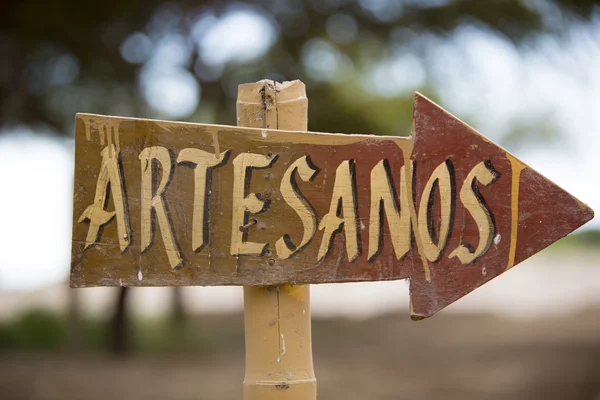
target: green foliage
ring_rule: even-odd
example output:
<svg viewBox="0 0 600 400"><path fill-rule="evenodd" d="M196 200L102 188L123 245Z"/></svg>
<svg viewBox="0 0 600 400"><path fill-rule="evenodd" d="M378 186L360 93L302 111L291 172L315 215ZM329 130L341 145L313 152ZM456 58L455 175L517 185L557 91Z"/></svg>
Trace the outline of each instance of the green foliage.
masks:
<svg viewBox="0 0 600 400"><path fill-rule="evenodd" d="M110 332L110 325L108 321L93 319L87 319L79 322L81 325L81 332L82 336L81 340L83 349L88 351L97 352L104 352L108 351L108 339Z"/></svg>
<svg viewBox="0 0 600 400"><path fill-rule="evenodd" d="M58 350L63 344L65 337L65 325L63 320L52 312L39 309L35 309L25 313L13 323L0 326L0 349L48 350Z"/></svg>
<svg viewBox="0 0 600 400"><path fill-rule="evenodd" d="M202 316L179 323L164 319L151 319L135 320L133 334L134 351L141 353L186 353L190 352L201 353L228 352L232 350L232 344L235 350L242 351L241 346L244 342L243 320L238 316L224 316L220 317Z"/></svg>
<svg viewBox="0 0 600 400"><path fill-rule="evenodd" d="M579 18L592 19L598 9L596 1L551 0L540 2L518 0L399 1L364 2L358 1L271 0L247 3L206 0L195 1L133 0L91 2L68 0L5 0L0 15L0 59L11 61L0 64L0 126L11 124L43 125L53 127L56 134L71 135L74 112L88 112L146 117L164 117L149 107L138 84L145 65L127 62L120 53L121 45L133 32L142 32L155 44L169 35L176 34L185 38L193 50L189 61L183 66L200 85L202 98L199 107L188 119L194 121L235 124L235 88L240 83L272 78L280 80L301 79L307 84L310 95L310 129L316 131L379 133L403 135L409 133L411 89L392 97L381 96L369 89L367 75L374 67L399 54L416 57L424 65L443 61L428 58L423 50L435 38L444 38L460 26L470 26L499 35L518 45L537 34L561 34L561 26ZM193 22L204 16L220 17L232 6L251 8L276 26L277 36L269 51L257 60L231 61L219 68L215 76L195 42L198 34L193 32ZM326 79L318 79L307 70L305 55L307 44L319 40L344 61L349 73L342 77L339 70ZM340 15L353 22L357 34L351 40L340 42L332 39L328 27L331 17ZM67 82L53 82L49 77L65 55L76 70L76 76ZM424 86L431 86L426 71ZM426 94L434 96L436 91L431 87Z"/></svg>
<svg viewBox="0 0 600 400"><path fill-rule="evenodd" d="M132 352L141 354L182 353L203 353L243 351L244 336L242 315L213 317L205 316L174 323L171 319L140 319L133 321L131 333ZM0 324L0 353L12 351L44 351L51 352L64 351L69 348L69 321L51 311L36 309L27 312L14 320ZM83 351L103 353L109 351L109 339L111 332L110 320L87 319L79 322L80 328L79 349Z"/></svg>

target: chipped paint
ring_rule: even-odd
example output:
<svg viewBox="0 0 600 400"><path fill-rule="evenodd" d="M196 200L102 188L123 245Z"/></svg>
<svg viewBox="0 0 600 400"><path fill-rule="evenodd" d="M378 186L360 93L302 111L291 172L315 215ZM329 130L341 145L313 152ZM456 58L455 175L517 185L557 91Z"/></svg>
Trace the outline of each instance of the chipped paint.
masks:
<svg viewBox="0 0 600 400"><path fill-rule="evenodd" d="M286 294L287 294L295 299L302 301L306 299L306 294L305 290L303 290L302 286L289 284L284 284L283 288Z"/></svg>
<svg viewBox="0 0 600 400"><path fill-rule="evenodd" d="M98 118L96 116L89 114L78 114L77 118L83 122L86 140L92 143L92 128L99 133L100 144L104 146L105 142L109 149L109 155L111 157L120 152L119 126L121 121L116 118L102 118L102 122L98 122ZM112 150L113 143L116 150L116 152Z"/></svg>
<svg viewBox="0 0 600 400"><path fill-rule="evenodd" d="M498 246L500 244L501 240L501 235L499 232L494 238L493 242L495 246Z"/></svg>
<svg viewBox="0 0 600 400"><path fill-rule="evenodd" d="M91 139L90 125L88 120L83 118L80 118L84 125L86 139L88 142L92 140Z"/></svg>
<svg viewBox="0 0 600 400"><path fill-rule="evenodd" d="M214 150L215 148L215 157L218 158L220 154L220 146L219 142L218 133L216 130L212 135Z"/></svg>

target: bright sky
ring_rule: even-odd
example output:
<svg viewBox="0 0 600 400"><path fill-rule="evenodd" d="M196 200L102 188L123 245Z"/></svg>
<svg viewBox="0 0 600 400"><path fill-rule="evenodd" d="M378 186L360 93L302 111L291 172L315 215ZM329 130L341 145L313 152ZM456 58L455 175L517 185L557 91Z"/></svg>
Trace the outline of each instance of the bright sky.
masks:
<svg viewBox="0 0 600 400"><path fill-rule="evenodd" d="M450 42L436 47L431 55L439 58L439 70L432 73L441 91L443 104L455 115L471 118L478 130L497 141L505 132L506 121L518 121L527 124L532 120L548 118L559 128L562 138L556 143L537 148L521 147L515 149L516 155L595 209L600 211L600 189L596 181L598 151L600 142L600 39L600 22L591 26L574 28L568 36L557 41L542 42L535 53L519 53L500 38L471 32L467 29L459 31ZM3 195L0 199L0 255L0 290L33 288L63 280L68 276L70 253L73 157L73 142L34 134L24 129L14 129L0 136L0 170L2 174ZM150 105L176 118L191 113L200 100L200 90L188 90L197 81L182 67L187 61L186 43L174 35L163 38L171 52L163 53L146 63L141 76L144 93ZM235 54L245 57L265 51L272 44L243 38L258 38L257 32L265 33L267 40L274 35L273 27L256 15L238 12L229 14L219 20L211 16L197 27L197 35L207 32L197 44L212 53L211 66L218 68ZM408 58L389 63L397 68L415 67L415 60ZM228 35L233 26L255 34L246 35ZM411 90L410 85L396 73L400 90ZM310 44L320 52L328 51L322 40ZM596 219L586 226L600 228L600 221ZM422 81L424 72L420 71L411 78ZM385 68L376 72L385 75ZM148 40L138 37L130 40Z"/></svg>
<svg viewBox="0 0 600 400"><path fill-rule="evenodd" d="M2 171L2 196L0 196L0 219L2 227L0 233L0 289L32 288L65 279L68 273L70 258L70 247L72 208L73 141L59 140L49 137L43 137L27 131L0 135L0 171Z"/></svg>

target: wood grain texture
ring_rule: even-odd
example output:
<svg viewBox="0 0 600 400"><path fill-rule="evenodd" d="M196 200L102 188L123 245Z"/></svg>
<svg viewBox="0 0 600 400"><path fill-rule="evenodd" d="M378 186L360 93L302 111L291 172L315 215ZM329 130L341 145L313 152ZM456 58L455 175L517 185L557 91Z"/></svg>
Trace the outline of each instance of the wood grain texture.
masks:
<svg viewBox="0 0 600 400"><path fill-rule="evenodd" d="M594 216L588 207L423 96L415 94L413 138L308 133L85 115L77 115L72 270L72 286L264 285L385 280L411 278L411 307L414 317L430 315L584 224ZM185 162L193 152L201 162Z"/></svg>

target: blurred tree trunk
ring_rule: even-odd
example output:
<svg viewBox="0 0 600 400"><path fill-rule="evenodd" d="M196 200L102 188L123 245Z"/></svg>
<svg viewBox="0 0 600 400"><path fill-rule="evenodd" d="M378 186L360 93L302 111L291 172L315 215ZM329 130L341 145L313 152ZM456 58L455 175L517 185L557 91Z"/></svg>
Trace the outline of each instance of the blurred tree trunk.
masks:
<svg viewBox="0 0 600 400"><path fill-rule="evenodd" d="M110 344L110 351L116 355L125 355L130 352L129 331L129 315L127 304L127 299L130 289L126 287L119 288L119 292L115 306L111 327Z"/></svg>
<svg viewBox="0 0 600 400"><path fill-rule="evenodd" d="M174 324L181 325L186 321L186 315L183 297L183 287L177 286L172 288L172 304L171 317Z"/></svg>
<svg viewBox="0 0 600 400"><path fill-rule="evenodd" d="M81 319L80 294L79 289L67 287L68 308L67 323L67 350L73 352L80 352L82 345L82 323Z"/></svg>

